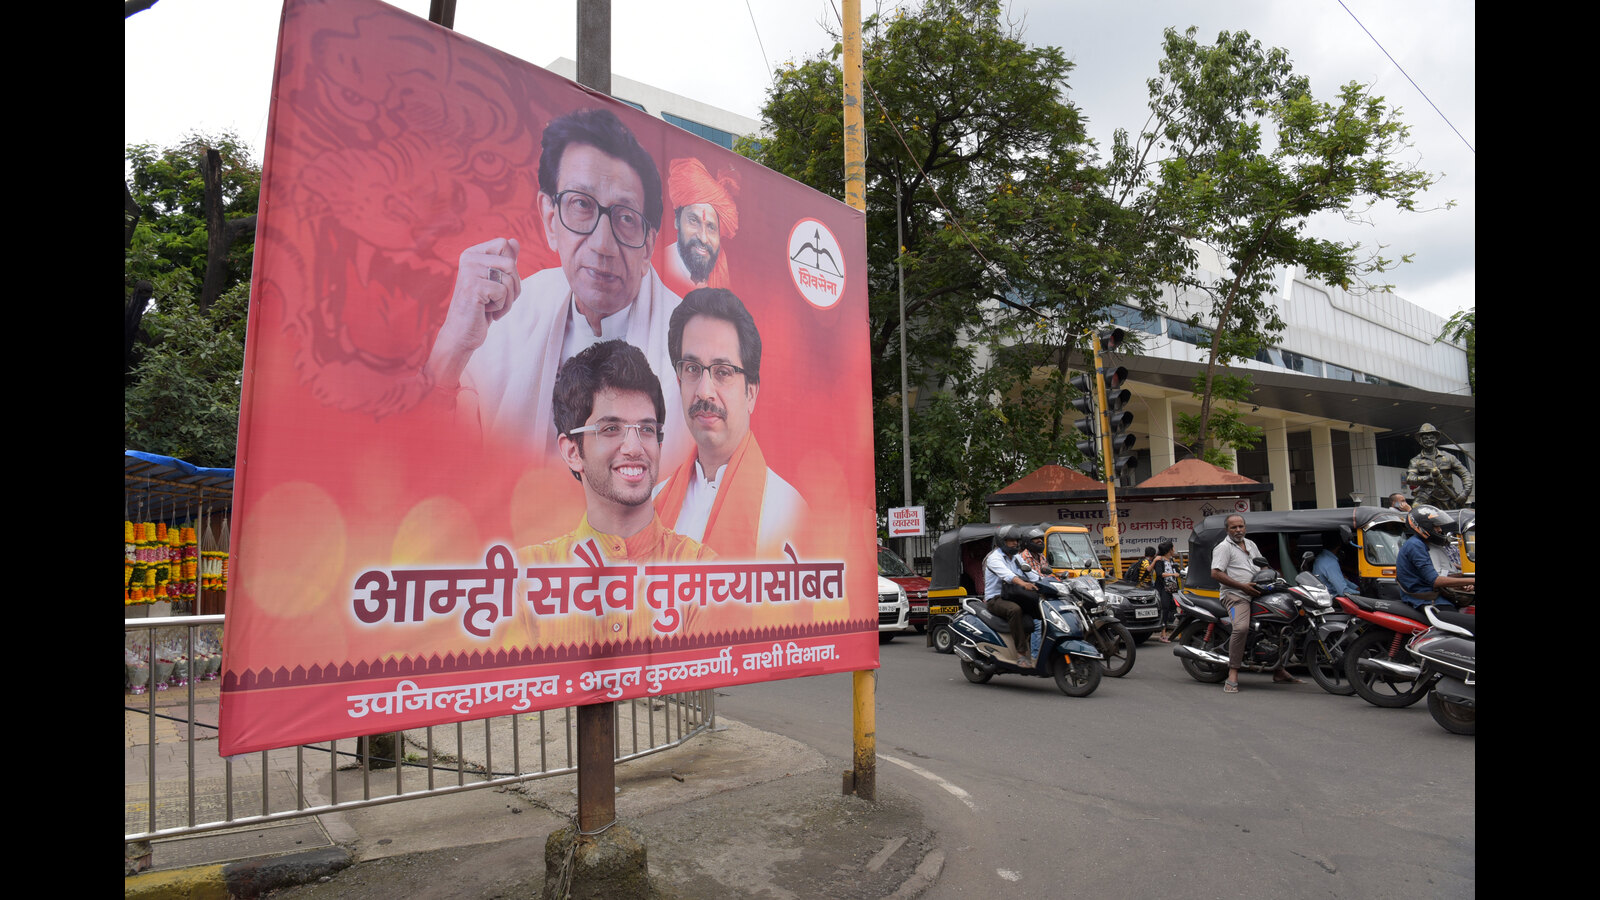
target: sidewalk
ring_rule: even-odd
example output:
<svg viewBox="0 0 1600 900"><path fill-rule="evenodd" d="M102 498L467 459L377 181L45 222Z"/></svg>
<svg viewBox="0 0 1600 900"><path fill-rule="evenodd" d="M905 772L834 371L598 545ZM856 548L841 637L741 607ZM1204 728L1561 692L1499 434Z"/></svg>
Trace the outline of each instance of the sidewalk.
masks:
<svg viewBox="0 0 1600 900"><path fill-rule="evenodd" d="M877 804L841 794L842 772L850 767L791 739L718 718L718 730L695 737L679 747L620 764L616 771L618 820L645 841L653 885L662 897L824 897L853 898L914 897L936 878L943 859L934 830L912 798L879 782ZM271 890L273 898L539 897L545 877L544 841L576 815L575 775L532 780L512 788L490 788L340 812L271 826L154 842L152 870L126 879L125 898L255 897ZM197 804L218 802L208 760L219 767L213 730L196 731ZM127 778L148 777L140 761L150 754L146 716L129 713ZM293 791L293 752L270 759L266 791ZM158 721L157 754L188 755L184 727ZM360 796L360 772L339 771L340 797ZM482 746L462 748L468 762L482 763ZM263 773L251 768L252 788L259 791ZM318 782L308 753L307 786ZM197 691L197 720L208 720ZM243 769L235 760L235 798ZM393 779L392 770L379 770L370 777ZM310 804L327 802L307 787ZM323 754L322 779L331 774Z"/></svg>

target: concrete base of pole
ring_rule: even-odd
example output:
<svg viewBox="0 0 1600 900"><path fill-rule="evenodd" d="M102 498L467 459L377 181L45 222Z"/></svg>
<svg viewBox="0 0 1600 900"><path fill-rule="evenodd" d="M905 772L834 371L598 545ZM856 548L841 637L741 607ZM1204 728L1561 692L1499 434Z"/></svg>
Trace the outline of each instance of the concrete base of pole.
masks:
<svg viewBox="0 0 1600 900"><path fill-rule="evenodd" d="M597 835L580 836L574 826L567 826L551 834L545 848L546 878L542 896L546 898L571 898L575 900L647 900L651 895L645 844L642 838L625 825L617 824Z"/></svg>

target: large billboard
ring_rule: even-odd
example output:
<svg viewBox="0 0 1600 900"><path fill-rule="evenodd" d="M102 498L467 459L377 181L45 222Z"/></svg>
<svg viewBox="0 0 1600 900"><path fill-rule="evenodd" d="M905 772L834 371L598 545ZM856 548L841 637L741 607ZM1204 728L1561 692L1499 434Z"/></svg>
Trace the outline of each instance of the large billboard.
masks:
<svg viewBox="0 0 1600 900"><path fill-rule="evenodd" d="M262 185L237 461L220 732L224 755L486 716L877 666L876 565L864 217L853 209L636 109L379 2L289 0L284 7Z"/></svg>

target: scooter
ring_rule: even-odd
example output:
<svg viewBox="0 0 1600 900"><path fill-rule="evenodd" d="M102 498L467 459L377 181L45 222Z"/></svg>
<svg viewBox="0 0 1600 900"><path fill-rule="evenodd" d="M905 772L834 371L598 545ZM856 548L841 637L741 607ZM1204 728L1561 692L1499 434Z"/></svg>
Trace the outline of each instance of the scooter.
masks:
<svg viewBox="0 0 1600 900"><path fill-rule="evenodd" d="M1413 639L1407 646L1408 652L1420 661L1421 679L1432 684L1428 695L1428 708L1435 721L1446 730L1456 734L1475 735L1475 615L1440 611L1428 605L1424 612L1432 627Z"/></svg>
<svg viewBox="0 0 1600 900"><path fill-rule="evenodd" d="M1032 646L1035 664L1027 669L1019 665L1017 646L1007 621L990 613L979 598L967 597L962 602L962 610L949 625L964 676L972 683L984 684L997 674L1013 674L1054 678L1058 688L1069 697L1086 697L1093 693L1101 683L1103 655L1086 638L1086 625L1090 620L1067 586L1058 581L1044 580L1038 582L1040 615L1036 620Z"/></svg>

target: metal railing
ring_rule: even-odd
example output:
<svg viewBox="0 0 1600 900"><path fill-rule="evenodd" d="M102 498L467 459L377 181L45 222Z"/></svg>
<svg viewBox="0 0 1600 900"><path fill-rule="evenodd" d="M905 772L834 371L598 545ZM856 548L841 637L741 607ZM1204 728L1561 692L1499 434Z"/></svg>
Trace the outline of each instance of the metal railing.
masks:
<svg viewBox="0 0 1600 900"><path fill-rule="evenodd" d="M215 720L221 682L203 673L203 661L173 666L129 666L125 687L125 842L147 841L250 826L576 773L576 707L498 717L223 757L217 753ZM620 762L674 747L715 725L714 693L708 690L615 702L615 759ZM204 661L207 646L219 639L225 616L188 616L124 620L128 647L154 664L164 648L171 657ZM435 739L442 730L448 746Z"/></svg>

